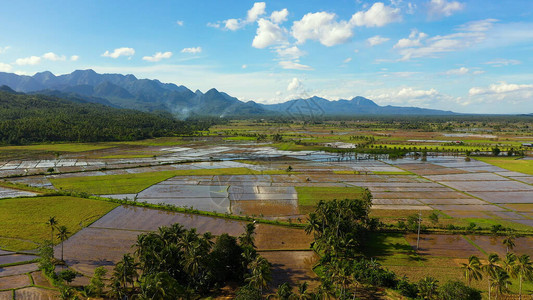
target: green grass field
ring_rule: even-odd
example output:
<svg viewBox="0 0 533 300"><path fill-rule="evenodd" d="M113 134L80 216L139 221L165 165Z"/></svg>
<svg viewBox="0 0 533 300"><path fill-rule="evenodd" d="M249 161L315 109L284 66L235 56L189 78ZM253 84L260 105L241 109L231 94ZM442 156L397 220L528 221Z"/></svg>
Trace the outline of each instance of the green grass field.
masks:
<svg viewBox="0 0 533 300"><path fill-rule="evenodd" d="M72 235L73 234L95 221L118 205L114 203L89 199L61 196L52 197L15 198L0 200L0 248L17 251L33 249L45 240L50 239L50 228L46 223L50 217L55 216L60 225L66 225ZM53 241L57 243L57 238Z"/></svg>
<svg viewBox="0 0 533 300"><path fill-rule="evenodd" d="M52 184L59 189L78 192L83 192L96 195L113 194L129 194L138 193L151 186L175 176L203 176L226 175L273 174L287 174L287 172L280 170L270 170L262 172L251 170L247 168L222 168L220 169L198 169L154 172L131 174L95 176L86 176L63 178L59 178L51 179Z"/></svg>
<svg viewBox="0 0 533 300"><path fill-rule="evenodd" d="M167 146L180 145L185 143L181 138L177 137L159 137L161 138L157 138L142 140L134 141L114 142L109 144L116 145L124 145L145 146Z"/></svg>
<svg viewBox="0 0 533 300"><path fill-rule="evenodd" d="M357 187L295 187L297 192L298 198L299 209L301 213L307 213L312 212L320 200L329 201L336 199L340 200L343 199L356 199L360 197L363 190L363 188Z"/></svg>
<svg viewBox="0 0 533 300"><path fill-rule="evenodd" d="M533 175L533 160L518 159L511 157L475 157L475 159L499 167L512 171L521 172L521 173Z"/></svg>

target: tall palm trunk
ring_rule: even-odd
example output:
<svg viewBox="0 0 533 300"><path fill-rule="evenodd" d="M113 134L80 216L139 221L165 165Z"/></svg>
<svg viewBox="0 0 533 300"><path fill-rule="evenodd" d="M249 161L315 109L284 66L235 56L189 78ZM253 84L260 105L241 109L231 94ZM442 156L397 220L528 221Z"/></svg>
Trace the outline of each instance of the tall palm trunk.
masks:
<svg viewBox="0 0 533 300"><path fill-rule="evenodd" d="M522 300L522 276L520 273L519 278L519 300Z"/></svg>

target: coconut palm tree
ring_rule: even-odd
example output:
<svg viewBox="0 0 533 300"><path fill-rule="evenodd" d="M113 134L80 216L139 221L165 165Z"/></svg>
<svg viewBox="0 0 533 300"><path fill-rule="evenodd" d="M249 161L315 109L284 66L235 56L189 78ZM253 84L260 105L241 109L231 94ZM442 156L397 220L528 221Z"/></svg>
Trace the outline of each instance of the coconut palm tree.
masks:
<svg viewBox="0 0 533 300"><path fill-rule="evenodd" d="M469 287L470 287L471 281L472 279L477 280L481 280L482 278L481 267L481 263L478 257L474 255L473 255L469 257L468 262L467 264L463 263L462 266L462 270L463 268L465 278Z"/></svg>
<svg viewBox="0 0 533 300"><path fill-rule="evenodd" d="M502 269L511 277L515 277L515 266L517 258L517 256L513 253L507 253L504 260L502 262Z"/></svg>
<svg viewBox="0 0 533 300"><path fill-rule="evenodd" d="M72 232L69 232L67 227L64 225L57 227L58 231L57 236L61 242L61 261L63 261L64 247L64 242L68 237L68 235Z"/></svg>
<svg viewBox="0 0 533 300"><path fill-rule="evenodd" d="M489 300L490 300L491 296L491 284L490 279L496 277L496 272L497 272L502 269L501 268L498 264L500 260L499 256L497 254L493 253L488 256L488 260L487 264L482 266L482 270L486 273L488 278L489 278Z"/></svg>
<svg viewBox="0 0 533 300"><path fill-rule="evenodd" d="M422 298L423 299L434 299L437 293L438 285L438 280L437 280L432 277L426 277L419 281L418 286L419 290L419 294Z"/></svg>
<svg viewBox="0 0 533 300"><path fill-rule="evenodd" d="M511 234L504 238L502 242L506 247L506 253L509 253L509 250L512 250L515 246L515 241L514 243L515 237L515 236Z"/></svg>
<svg viewBox="0 0 533 300"><path fill-rule="evenodd" d="M255 260L250 263L251 276L247 280L251 285L258 289L260 294L262 295L263 288L266 287L271 280L271 276L270 263L263 257L258 255Z"/></svg>
<svg viewBox="0 0 533 300"><path fill-rule="evenodd" d="M518 275L519 281L519 299L521 300L522 298L522 283L523 279L529 280L533 279L533 263L528 255L524 254L517 259L515 265L515 274Z"/></svg>
<svg viewBox="0 0 533 300"><path fill-rule="evenodd" d="M49 218L46 224L50 226L51 230L51 241L53 245L54 233L54 229L58 224L58 222L55 216Z"/></svg>
<svg viewBox="0 0 533 300"><path fill-rule="evenodd" d="M494 278L491 278L491 286L496 292L496 299L498 299L500 295L509 291L507 287L511 283L509 274L503 270L498 270L500 271L497 271Z"/></svg>
<svg viewBox="0 0 533 300"><path fill-rule="evenodd" d="M244 227L245 231L239 238L239 240L241 244L241 246L251 246L256 249L255 243L254 245L255 240L254 236L255 232L255 221L251 223L247 223Z"/></svg>

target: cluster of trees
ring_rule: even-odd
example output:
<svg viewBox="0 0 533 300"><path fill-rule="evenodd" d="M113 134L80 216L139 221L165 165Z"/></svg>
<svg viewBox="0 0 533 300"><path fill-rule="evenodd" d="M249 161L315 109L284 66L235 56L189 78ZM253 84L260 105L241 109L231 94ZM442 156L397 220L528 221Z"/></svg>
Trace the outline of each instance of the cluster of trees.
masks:
<svg viewBox="0 0 533 300"><path fill-rule="evenodd" d="M486 264L482 264L479 258L473 255L469 257L468 262L462 264L463 274L469 286L472 280L482 280L484 275L488 277L489 299L495 294L496 299L503 294L509 292L510 279L515 278L519 280L519 299L522 299L522 285L523 281L529 281L533 280L533 263L528 255L517 256L515 253L508 252L503 260L495 253L489 255ZM514 242L507 240L507 246L514 246Z"/></svg>
<svg viewBox="0 0 533 300"><path fill-rule="evenodd" d="M245 226L245 233L238 238L223 234L215 238L210 233L198 234L195 229L188 230L178 224L167 227L160 227L158 231L139 235L135 246L136 250L133 255L125 254L122 260L116 264L111 275L111 296L116 298L133 297L140 299L167 299L194 298L210 294L229 283L246 284L243 290L251 291L254 296L260 298L270 279L270 263L256 252L254 242L255 225L250 223Z"/></svg>
<svg viewBox="0 0 533 300"><path fill-rule="evenodd" d="M136 140L162 136L189 135L201 130L207 130L213 123L205 120L178 121L169 114L161 113L157 114L125 109L119 109L98 104L69 101L49 96L17 94L0 91L0 144L24 144L28 143L66 141L86 142Z"/></svg>

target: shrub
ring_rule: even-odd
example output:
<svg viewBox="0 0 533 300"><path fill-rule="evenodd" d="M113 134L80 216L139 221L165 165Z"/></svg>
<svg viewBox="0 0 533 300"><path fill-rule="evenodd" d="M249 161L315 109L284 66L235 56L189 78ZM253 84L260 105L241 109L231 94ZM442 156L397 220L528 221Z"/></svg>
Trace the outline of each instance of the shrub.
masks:
<svg viewBox="0 0 533 300"><path fill-rule="evenodd" d="M466 286L463 282L457 281L448 281L439 288L438 291L439 299L446 300L482 300L481 292L479 290Z"/></svg>

